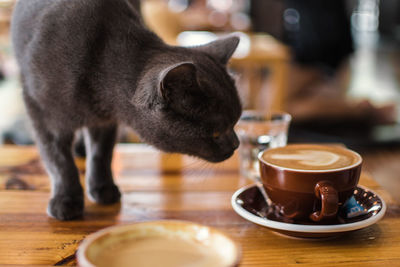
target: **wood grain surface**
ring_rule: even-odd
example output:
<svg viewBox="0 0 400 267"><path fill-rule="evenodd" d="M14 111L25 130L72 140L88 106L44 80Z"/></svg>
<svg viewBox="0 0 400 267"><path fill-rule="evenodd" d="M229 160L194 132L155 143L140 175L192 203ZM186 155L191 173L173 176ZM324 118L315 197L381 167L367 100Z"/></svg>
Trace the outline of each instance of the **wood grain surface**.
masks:
<svg viewBox="0 0 400 267"><path fill-rule="evenodd" d="M159 219L171 219L188 220L217 228L226 233L239 243L243 251L241 266L280 266L284 265L323 266L393 266L400 265L400 207L389 194L367 175L363 174L361 184L374 190L384 198L388 205L388 211L383 220L372 226L334 239L314 241L284 238L267 229L247 221L236 214L230 206L230 199L234 191L251 182L239 176L237 155L222 164L210 164L190 157L175 155L165 155L143 145L119 145L116 150L113 165L117 183L123 192L121 204L109 206L99 206L86 200L85 215L81 221L60 222L47 216L46 209L49 196L49 183L38 156L36 148L7 146L0 148L0 265L76 265L74 254L79 244L87 235L107 226ZM84 159L76 159L84 181Z"/></svg>

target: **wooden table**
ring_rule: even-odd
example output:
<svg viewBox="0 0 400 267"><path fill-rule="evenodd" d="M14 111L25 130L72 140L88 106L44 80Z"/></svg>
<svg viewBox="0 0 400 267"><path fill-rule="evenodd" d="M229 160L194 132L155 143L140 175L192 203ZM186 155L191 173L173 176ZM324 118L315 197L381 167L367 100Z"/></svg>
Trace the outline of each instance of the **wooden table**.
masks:
<svg viewBox="0 0 400 267"><path fill-rule="evenodd" d="M247 221L237 215L230 206L230 198L234 191L249 183L238 175L237 156L221 164L213 165L188 157L173 155L165 155L141 145L119 145L116 150L113 166L118 184L124 193L121 205L99 206L87 201L84 220L65 222L60 222L46 216L46 208L49 195L49 183L34 147L18 147L8 146L0 148L0 264L33 265L76 265L74 254L81 240L89 234L107 226L159 219L173 219L188 220L215 227L227 233L241 245L243 251L242 266L279 266L283 265L324 266L379 266L383 265L392 266L400 264L400 208L386 191L380 188L378 184L366 175L362 176L361 183L379 193L387 202L388 210L384 219L375 225L332 240L312 241L291 239L279 236L267 229ZM76 160L83 174L83 160Z"/></svg>

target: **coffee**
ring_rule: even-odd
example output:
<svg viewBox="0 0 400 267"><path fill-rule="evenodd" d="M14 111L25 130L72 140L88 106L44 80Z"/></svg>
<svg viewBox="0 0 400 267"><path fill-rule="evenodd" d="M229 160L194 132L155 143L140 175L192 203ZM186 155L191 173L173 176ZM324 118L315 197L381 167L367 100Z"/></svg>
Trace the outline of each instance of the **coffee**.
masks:
<svg viewBox="0 0 400 267"><path fill-rule="evenodd" d="M298 170L332 170L344 168L357 164L361 161L361 157L357 153L338 146L328 146L308 144L300 144L298 145L290 145L269 150L264 152L262 158L267 163L284 168Z"/></svg>
<svg viewBox="0 0 400 267"><path fill-rule="evenodd" d="M185 266L201 267L214 266L226 266L226 260L212 248L201 244L193 240L186 240L182 238L174 238L159 236L128 240L113 245L99 256L96 261L96 266L105 267L113 266L118 267L133 266L137 267L154 266L176 267Z"/></svg>

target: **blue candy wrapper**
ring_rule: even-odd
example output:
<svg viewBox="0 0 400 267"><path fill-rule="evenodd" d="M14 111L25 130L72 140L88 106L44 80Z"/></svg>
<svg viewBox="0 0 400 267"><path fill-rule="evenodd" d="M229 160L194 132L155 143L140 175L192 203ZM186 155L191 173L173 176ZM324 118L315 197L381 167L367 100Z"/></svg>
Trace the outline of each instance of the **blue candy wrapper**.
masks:
<svg viewBox="0 0 400 267"><path fill-rule="evenodd" d="M367 214L367 210L361 205L358 203L354 197L353 195L351 198L346 201L342 208L344 213L347 218L352 218L366 214Z"/></svg>

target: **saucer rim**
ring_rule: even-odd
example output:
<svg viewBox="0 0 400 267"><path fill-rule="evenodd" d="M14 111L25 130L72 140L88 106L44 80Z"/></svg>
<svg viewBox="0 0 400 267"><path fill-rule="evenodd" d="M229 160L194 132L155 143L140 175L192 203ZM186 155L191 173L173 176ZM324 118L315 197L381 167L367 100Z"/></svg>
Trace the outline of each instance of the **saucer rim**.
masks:
<svg viewBox="0 0 400 267"><path fill-rule="evenodd" d="M239 189L232 195L231 200L231 205L235 212L243 218L249 221L257 224L263 226L273 229L284 231L296 232L301 233L339 233L343 232L352 231L364 228L374 224L381 220L385 214L387 209L387 205L381 196L374 191L364 186L359 185L356 187L365 190L367 190L374 194L380 199L382 203L382 207L380 211L375 215L363 220L356 222L340 224L326 225L314 225L294 224L276 221L265 218L262 218L255 215L246 210L241 206L236 203L237 196L247 190L253 187L258 187L254 184L250 184Z"/></svg>

